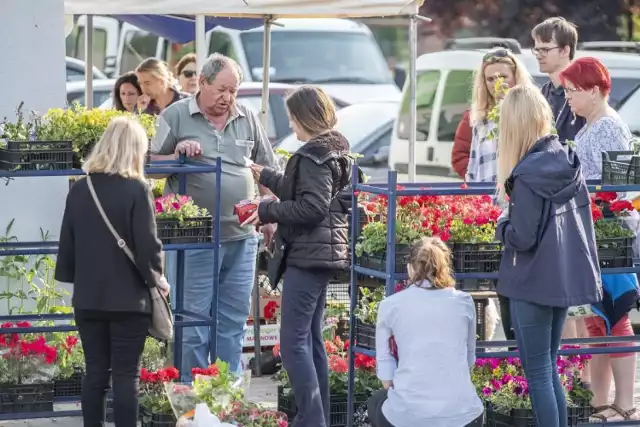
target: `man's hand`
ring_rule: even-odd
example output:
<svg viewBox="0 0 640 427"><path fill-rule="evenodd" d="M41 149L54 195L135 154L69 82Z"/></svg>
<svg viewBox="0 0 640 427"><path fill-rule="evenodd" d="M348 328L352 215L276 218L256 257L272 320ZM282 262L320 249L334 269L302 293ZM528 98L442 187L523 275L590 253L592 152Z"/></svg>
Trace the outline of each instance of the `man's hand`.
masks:
<svg viewBox="0 0 640 427"><path fill-rule="evenodd" d="M382 383L383 388L386 390L393 387L393 381L381 381Z"/></svg>
<svg viewBox="0 0 640 427"><path fill-rule="evenodd" d="M199 142L192 140L183 140L177 144L175 151L176 157L183 153L188 157L194 157L202 155L203 151Z"/></svg>
<svg viewBox="0 0 640 427"><path fill-rule="evenodd" d="M139 111L145 111L148 106L151 100L152 99L148 96L149 95L143 94L138 97L137 102L137 107Z"/></svg>
<svg viewBox="0 0 640 427"><path fill-rule="evenodd" d="M161 295L165 298L167 298L170 292L170 286L165 276L163 276L165 275L161 276L160 282L158 284L158 289Z"/></svg>
<svg viewBox="0 0 640 427"><path fill-rule="evenodd" d="M253 163L250 167L251 170L253 175L254 179L259 182L260 176L264 167L264 166Z"/></svg>
<svg viewBox="0 0 640 427"><path fill-rule="evenodd" d="M266 224L261 227L261 230L263 234L264 238L264 243L265 247L269 247L274 238L277 228L277 224L273 223L274 224Z"/></svg>

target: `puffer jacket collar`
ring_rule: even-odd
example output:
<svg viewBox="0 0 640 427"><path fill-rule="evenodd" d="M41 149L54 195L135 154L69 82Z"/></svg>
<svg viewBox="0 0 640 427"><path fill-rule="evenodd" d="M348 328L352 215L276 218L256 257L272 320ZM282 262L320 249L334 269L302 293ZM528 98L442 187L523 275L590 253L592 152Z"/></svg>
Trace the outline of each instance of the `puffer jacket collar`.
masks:
<svg viewBox="0 0 640 427"><path fill-rule="evenodd" d="M295 154L309 158L318 164L326 163L328 160L346 156L349 152L349 144L347 140L340 132L333 130L319 135L317 135L297 150Z"/></svg>

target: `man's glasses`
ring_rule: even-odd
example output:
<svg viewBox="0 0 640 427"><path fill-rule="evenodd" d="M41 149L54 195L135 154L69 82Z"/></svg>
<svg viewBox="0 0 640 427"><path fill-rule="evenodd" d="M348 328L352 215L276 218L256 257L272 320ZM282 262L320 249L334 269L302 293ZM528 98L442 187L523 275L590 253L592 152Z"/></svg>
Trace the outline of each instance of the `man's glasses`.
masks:
<svg viewBox="0 0 640 427"><path fill-rule="evenodd" d="M483 58L483 62L495 62L505 58L509 58L510 60L510 54L508 50L506 49L498 49L487 53Z"/></svg>
<svg viewBox="0 0 640 427"><path fill-rule="evenodd" d="M547 47L531 48L531 51L534 55L542 57L546 57L551 50L557 49L561 48L559 46L555 46L553 47Z"/></svg>
<svg viewBox="0 0 640 427"><path fill-rule="evenodd" d="M196 75L196 71L192 70L183 70L182 73L183 76L187 78L191 78L195 76Z"/></svg>

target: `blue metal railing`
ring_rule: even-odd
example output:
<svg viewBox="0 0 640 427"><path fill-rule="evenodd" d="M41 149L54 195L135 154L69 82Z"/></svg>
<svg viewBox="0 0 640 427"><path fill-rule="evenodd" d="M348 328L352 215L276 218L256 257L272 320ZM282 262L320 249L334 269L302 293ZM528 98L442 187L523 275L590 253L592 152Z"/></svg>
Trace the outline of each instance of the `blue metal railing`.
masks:
<svg viewBox="0 0 640 427"><path fill-rule="evenodd" d="M351 254L352 258L350 288L351 305L350 314L350 342L355 343L355 312L358 297L357 282L357 273L385 280L385 292L387 296L393 294L396 281L407 279L407 274L395 273L395 266L396 197L423 195L491 195L495 193L495 183L476 183L464 184L453 182L427 183L397 183L397 173L389 170L387 183L379 184L361 184L357 182L357 166L352 170L352 207L357 207L357 192L364 192L388 197L387 210L386 267L384 272L356 265L355 244L357 243L358 215L351 215ZM594 354L608 354L634 352L640 352L640 345L631 345L636 341L640 341L638 335L628 337L604 337L562 340L562 344L587 345L603 343L619 343L629 342L630 346L618 347L574 348L560 350L559 355ZM347 399L348 409L348 427L352 427L354 411L353 399L355 379L354 356L357 353L375 357L375 351L350 344L349 350L348 393ZM520 354L516 351L483 351L487 348L517 347L515 341L478 341L476 357L480 358L501 357L515 357ZM602 185L596 182L587 182L589 192L627 192L640 191L640 185ZM498 272L492 273L465 273L455 274L455 278L498 279ZM601 269L604 274L640 273L640 266L624 268L613 268ZM627 426L640 426L640 420L635 421L611 422L606 425ZM579 426L605 426L606 423L584 423Z"/></svg>
<svg viewBox="0 0 640 427"><path fill-rule="evenodd" d="M186 327L210 326L210 354L216 354L217 314L217 289L219 282L220 212L221 182L222 163L219 157L214 165L197 161L188 160L181 156L180 160L152 162L145 170L146 175L178 175L179 194L185 194L187 175L193 173L216 173L215 199L216 205L213 215L213 241L209 243L169 244L163 246L164 251L177 251L176 280L175 286L176 301L174 301L174 366L182 366L182 329ZM213 279L214 289L212 312L210 317L185 310L183 301L184 283L184 251L209 249L214 251ZM41 242L0 242L0 257L22 255L56 254L58 242L45 241ZM82 170L73 169L71 170L10 171L0 171L0 178L6 178L8 185L12 179L27 177L74 176L85 175ZM0 420L9 420L81 416L82 410L71 410L67 411L50 411L27 413L0 414ZM25 320L42 321L69 321L73 319L73 314L20 314L0 316L0 322ZM3 328L1 333L31 333L66 332L78 330L75 325L66 324L49 326L36 325L28 328ZM73 401L78 399L65 397L54 400L58 402Z"/></svg>

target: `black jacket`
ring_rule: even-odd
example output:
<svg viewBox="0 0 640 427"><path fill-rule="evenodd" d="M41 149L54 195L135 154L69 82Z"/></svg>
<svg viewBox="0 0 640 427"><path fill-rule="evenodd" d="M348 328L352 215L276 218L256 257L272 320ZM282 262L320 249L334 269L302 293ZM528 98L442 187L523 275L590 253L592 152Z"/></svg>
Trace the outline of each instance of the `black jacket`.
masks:
<svg viewBox="0 0 640 427"><path fill-rule="evenodd" d="M349 185L352 160L348 157L349 145L345 137L337 131L332 131L313 139L301 147L288 161L284 173L268 168L263 169L260 178L260 183L270 189L280 200L269 201L260 204L258 213L261 223L278 223L278 238L282 238L286 246L286 265L301 268L318 268L340 270L348 268L349 264L348 213L351 200L342 190Z"/></svg>
<svg viewBox="0 0 640 427"><path fill-rule="evenodd" d="M127 179L117 175L91 174L96 193L110 222L135 255L136 265L134 265L119 246L103 220L90 193L85 179L78 180L71 188L67 198L62 224L55 275L56 280L74 284L72 304L77 309L108 311L151 313L149 288L157 285L162 274L161 255L162 246L156 235L155 215L150 190L145 182L134 179Z"/></svg>

